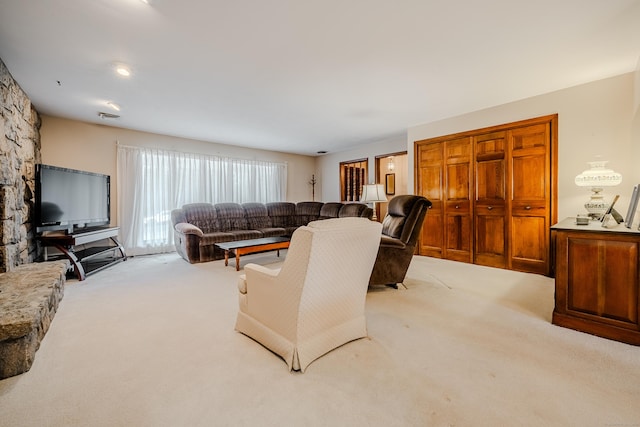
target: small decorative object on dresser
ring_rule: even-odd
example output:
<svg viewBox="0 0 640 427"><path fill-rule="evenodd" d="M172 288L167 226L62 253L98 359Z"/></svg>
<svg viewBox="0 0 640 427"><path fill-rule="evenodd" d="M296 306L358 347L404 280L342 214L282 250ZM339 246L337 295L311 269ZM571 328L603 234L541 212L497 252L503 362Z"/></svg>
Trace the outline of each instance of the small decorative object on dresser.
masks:
<svg viewBox="0 0 640 427"><path fill-rule="evenodd" d="M632 227L635 214L638 204L638 200L640 196L640 184L634 187L630 201L630 203L627 214L625 218L625 225L628 229ZM640 231L640 224L639 229Z"/></svg>

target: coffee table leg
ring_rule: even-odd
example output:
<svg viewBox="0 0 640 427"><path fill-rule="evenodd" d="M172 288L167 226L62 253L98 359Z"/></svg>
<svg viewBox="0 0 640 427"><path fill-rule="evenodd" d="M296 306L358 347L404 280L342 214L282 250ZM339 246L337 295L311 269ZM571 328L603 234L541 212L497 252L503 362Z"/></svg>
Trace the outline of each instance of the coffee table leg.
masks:
<svg viewBox="0 0 640 427"><path fill-rule="evenodd" d="M225 250L225 266L228 266L229 254L229 250Z"/></svg>
<svg viewBox="0 0 640 427"><path fill-rule="evenodd" d="M279 257L280 251L281 250L277 249L277 257Z"/></svg>
<svg viewBox="0 0 640 427"><path fill-rule="evenodd" d="M239 271L240 269L240 255L239 251L236 251L235 258L236 256L236 271Z"/></svg>

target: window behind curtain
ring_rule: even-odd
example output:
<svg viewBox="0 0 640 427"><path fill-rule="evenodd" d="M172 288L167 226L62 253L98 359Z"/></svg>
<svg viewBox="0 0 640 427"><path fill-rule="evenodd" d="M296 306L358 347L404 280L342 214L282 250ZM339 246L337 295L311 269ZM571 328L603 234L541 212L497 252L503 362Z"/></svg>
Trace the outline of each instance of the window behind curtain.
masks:
<svg viewBox="0 0 640 427"><path fill-rule="evenodd" d="M118 217L123 245L130 255L150 254L173 251L174 247L171 211L187 203L252 202L263 202L284 201L286 197L287 165L283 163L227 158L200 154L184 153L139 147L118 146L117 170L118 202Z"/></svg>

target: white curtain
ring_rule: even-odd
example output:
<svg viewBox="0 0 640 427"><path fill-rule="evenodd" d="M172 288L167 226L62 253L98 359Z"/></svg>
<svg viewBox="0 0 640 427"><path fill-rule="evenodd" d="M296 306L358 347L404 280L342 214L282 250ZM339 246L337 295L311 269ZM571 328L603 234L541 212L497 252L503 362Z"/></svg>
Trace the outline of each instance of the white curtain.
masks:
<svg viewBox="0 0 640 427"><path fill-rule="evenodd" d="M118 145L117 157L118 218L122 243L129 255L139 255L175 251L170 211L188 203L206 202L210 203L229 202L263 202L284 201L286 197L287 167L286 163L226 158L215 156Z"/></svg>

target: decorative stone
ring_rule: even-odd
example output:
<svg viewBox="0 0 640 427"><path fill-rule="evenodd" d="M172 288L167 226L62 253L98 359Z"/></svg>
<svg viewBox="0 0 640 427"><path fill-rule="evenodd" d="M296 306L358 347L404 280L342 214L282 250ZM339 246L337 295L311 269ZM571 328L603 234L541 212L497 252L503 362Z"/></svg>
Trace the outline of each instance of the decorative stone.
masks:
<svg viewBox="0 0 640 427"><path fill-rule="evenodd" d="M56 262L32 263L18 266L11 271L0 274L0 379L20 374L29 370L34 360L36 352L52 321L60 301L63 297L66 271L68 267L68 261L54 261Z"/></svg>
<svg viewBox="0 0 640 427"><path fill-rule="evenodd" d="M9 271L17 265L26 262L32 262L39 255L36 240L28 231L32 229L33 211L29 207L33 202L35 183L35 164L40 161L40 131L41 120L28 97L11 75L3 62L0 59L0 219L2 223L0 227L0 272Z"/></svg>

